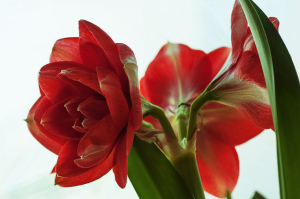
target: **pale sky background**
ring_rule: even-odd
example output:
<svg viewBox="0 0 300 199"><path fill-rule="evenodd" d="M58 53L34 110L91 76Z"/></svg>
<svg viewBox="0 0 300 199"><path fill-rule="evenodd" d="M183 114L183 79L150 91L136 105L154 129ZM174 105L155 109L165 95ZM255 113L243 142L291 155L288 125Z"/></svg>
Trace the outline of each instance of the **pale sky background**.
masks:
<svg viewBox="0 0 300 199"><path fill-rule="evenodd" d="M0 93L1 111L0 118L1 130L0 199L20 198L41 199L58 199L95 198L99 199L132 198L138 198L130 182L125 189L120 189L115 182L112 172L96 181L86 185L70 188L62 188L54 185L54 175L49 174L55 164L57 157L41 145L31 136L24 121L30 108L39 96L37 77L39 69L49 61L49 56L53 45L57 39L78 36L78 20L85 19L97 25L107 32L115 42L125 43L132 48L138 61L140 79L143 75L147 66L166 42L182 43L196 49L200 49L208 52L221 46L231 46L230 35L230 14L235 0L170 0L166 1L162 0L141 1L135 0L92 0L88 1L70 0L63 1L53 0L12 0L8 1L0 0ZM275 134L271 131L265 131L259 136L243 145L237 147L240 160L240 175L238 183L232 195L234 199L249 199L256 189L269 199L279 199L279 192L276 157ZM257 0L256 2L268 16L276 16L280 22L279 31L289 50L299 74L300 71L300 36L299 15L300 3L295 0ZM207 195L208 199L215 198Z"/></svg>

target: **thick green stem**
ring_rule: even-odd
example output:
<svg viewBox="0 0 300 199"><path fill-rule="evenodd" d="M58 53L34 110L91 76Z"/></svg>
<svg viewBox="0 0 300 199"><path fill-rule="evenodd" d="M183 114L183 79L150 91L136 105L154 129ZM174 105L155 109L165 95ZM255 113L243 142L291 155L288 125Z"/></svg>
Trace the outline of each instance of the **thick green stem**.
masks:
<svg viewBox="0 0 300 199"><path fill-rule="evenodd" d="M151 108L150 112L149 110L149 115L156 119L158 119L164 131L171 134L173 137L177 139L174 131L168 119L165 114L164 110L161 108L157 106L153 105Z"/></svg>
<svg viewBox="0 0 300 199"><path fill-rule="evenodd" d="M182 139L186 137L187 135L187 131L186 122L188 118L188 109L185 105L181 105L178 109L177 113L176 114L176 119L178 123L178 132L179 144L182 140Z"/></svg>
<svg viewBox="0 0 300 199"><path fill-rule="evenodd" d="M232 199L230 191L227 191L226 198L228 199Z"/></svg>
<svg viewBox="0 0 300 199"><path fill-rule="evenodd" d="M158 106L155 105L146 100L145 98L141 97L142 106L143 116L144 117L148 116L152 116L153 118L158 119L164 131L171 134L173 137L177 139L174 131L168 119L165 114L164 110Z"/></svg>
<svg viewBox="0 0 300 199"><path fill-rule="evenodd" d="M196 160L196 156L194 152L188 152L181 155L174 160L172 161L174 166L185 182L187 186L196 199L205 199L203 188L200 177Z"/></svg>
<svg viewBox="0 0 300 199"><path fill-rule="evenodd" d="M143 120L142 123L142 127L151 128L149 129L154 129L153 125L150 123Z"/></svg>
<svg viewBox="0 0 300 199"><path fill-rule="evenodd" d="M205 91L197 97L193 102L191 105L190 109L189 120L188 129L187 138L189 141L193 135L196 129L197 125L197 118L198 112L205 103L209 101L209 93Z"/></svg>

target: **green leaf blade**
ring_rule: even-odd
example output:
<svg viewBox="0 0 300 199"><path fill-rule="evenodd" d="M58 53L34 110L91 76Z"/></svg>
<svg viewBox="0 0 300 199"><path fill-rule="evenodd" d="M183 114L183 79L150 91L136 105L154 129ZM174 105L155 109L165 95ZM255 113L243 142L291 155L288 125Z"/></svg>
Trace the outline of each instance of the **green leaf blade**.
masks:
<svg viewBox="0 0 300 199"><path fill-rule="evenodd" d="M143 199L170 199L168 198L180 199L184 198L189 199L193 199L193 196L178 173L173 166L161 151L155 145L144 142L137 138L135 138L129 157L128 162L128 174L129 178L139 197Z"/></svg>
<svg viewBox="0 0 300 199"><path fill-rule="evenodd" d="M266 81L270 99L274 124L276 132L277 149L281 198L298 198L300 194L299 183L300 185L300 174L299 170L300 166L300 123L298 117L300 113L300 89L299 80L294 65L286 47L280 36L272 24L263 12L250 0L240 0L256 44L263 69Z"/></svg>

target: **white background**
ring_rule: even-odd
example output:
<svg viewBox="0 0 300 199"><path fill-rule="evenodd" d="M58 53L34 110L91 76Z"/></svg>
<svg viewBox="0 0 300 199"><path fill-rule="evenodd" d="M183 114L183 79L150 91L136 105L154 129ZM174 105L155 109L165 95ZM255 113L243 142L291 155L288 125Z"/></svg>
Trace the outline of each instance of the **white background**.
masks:
<svg viewBox="0 0 300 199"><path fill-rule="evenodd" d="M130 181L125 189L120 189L115 182L112 172L92 183L78 187L64 188L54 185L54 175L49 174L56 161L56 156L44 148L31 136L24 121L30 108L39 96L37 80L38 71L44 65L48 63L50 52L55 41L60 38L78 36L78 19L85 19L94 23L107 32L115 42L125 43L131 47L135 53L139 64L139 75L142 77L150 61L154 58L160 47L167 42L182 43L186 44L193 48L201 49L207 52L221 46L230 46L230 14L235 0L183 0L171 0L167 1L157 0L146 1L124 0L62 1L15 0L7 1L1 0L0 5L0 101L1 106L0 123L1 127L0 142L0 198L4 199L13 198L62 198L66 199L85 198L137 198ZM246 144L237 147L240 159L240 175L237 187L232 194L234 199L248 199L257 190L270 199L279 199L279 194L275 142L275 134L271 131L266 131ZM300 4L295 0L257 0L256 2L268 16L277 16L281 24L279 30L290 52L298 72L300 71L300 41L299 12Z"/></svg>

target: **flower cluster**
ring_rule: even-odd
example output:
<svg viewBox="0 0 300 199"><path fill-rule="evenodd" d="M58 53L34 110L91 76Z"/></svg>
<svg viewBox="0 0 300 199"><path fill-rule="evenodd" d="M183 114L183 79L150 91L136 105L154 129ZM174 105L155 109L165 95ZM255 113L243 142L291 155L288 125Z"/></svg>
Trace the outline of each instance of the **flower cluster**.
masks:
<svg viewBox="0 0 300 199"><path fill-rule="evenodd" d="M140 89L137 74L137 65L134 54L129 47L124 44L116 44L103 30L91 23L83 20L79 22L79 37L61 39L56 42L51 53L50 63L42 67L39 74L39 86L41 95L29 112L27 120L29 130L34 137L49 150L58 155L57 162L53 170L56 175L55 183L64 187L81 185L98 179L113 169L117 183L122 188L126 186L127 172L127 161L134 137L135 131L142 139L143 133L147 133L147 128L141 127L143 119L141 95L151 103L163 109L175 133L174 137L159 136L164 133L159 121L149 116L144 119L155 127L144 141L148 139L155 142L167 156L172 147L178 149L170 152L176 157L176 152L185 150L181 133L178 127L178 112L180 107L184 107L185 113L188 119L190 105L201 95L206 96L204 105L197 112L197 125L193 132L193 141L189 146L195 145L195 151L191 148L196 157L198 168L205 191L218 197L224 197L227 191L232 191L237 183L239 172L239 161L235 146L239 145L258 135L264 129L274 129L271 110L265 81L255 44L240 3L236 0L231 17L231 29L232 49L225 47L219 48L209 53L192 49L185 45L168 43L162 47L153 61L149 65L144 77L140 81ZM279 24L276 18L270 18L277 30ZM183 128L190 127L185 122ZM170 146L174 144L175 138L176 147ZM173 157L168 156L172 162ZM185 138L186 143L190 141Z"/></svg>

